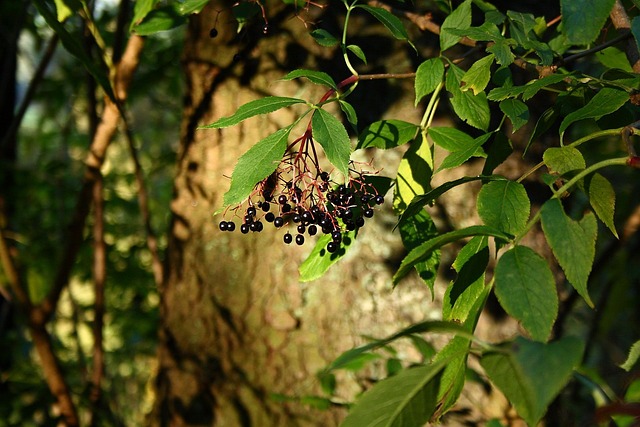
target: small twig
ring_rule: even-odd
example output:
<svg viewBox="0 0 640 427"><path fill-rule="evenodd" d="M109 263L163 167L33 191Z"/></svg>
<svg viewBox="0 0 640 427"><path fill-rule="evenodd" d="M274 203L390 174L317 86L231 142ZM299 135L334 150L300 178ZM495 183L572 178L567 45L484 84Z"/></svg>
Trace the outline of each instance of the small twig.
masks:
<svg viewBox="0 0 640 427"><path fill-rule="evenodd" d="M48 42L42 57L39 62L33 76L30 81L21 103L14 116L10 126L0 144L0 152L2 152L9 141L10 141L14 138L28 108L31 104L37 88L43 80L44 74L52 58L58 43L59 37L55 32Z"/></svg>
<svg viewBox="0 0 640 427"><path fill-rule="evenodd" d="M105 369L104 361L103 334L105 307L105 287L107 270L106 265L106 243L104 239L104 182L101 173L97 179L93 188L94 221L93 228L94 249L93 258L93 274L95 299L94 304L93 339L93 362L89 396L91 404L90 425L94 426L99 425L99 408L102 395L102 381Z"/></svg>
<svg viewBox="0 0 640 427"><path fill-rule="evenodd" d="M138 186L138 201L142 218L146 232L147 246L151 254L152 260L152 269L156 285L159 289L163 283L163 271L162 262L159 254L158 243L156 235L151 224L151 218L148 200L149 200L146 188L143 170L138 157L134 141L134 137L126 115L123 120L125 133L131 157L134 163L134 171L136 182Z"/></svg>
<svg viewBox="0 0 640 427"><path fill-rule="evenodd" d="M603 50L608 47L612 46L631 37L632 33L629 31L625 31L624 33L600 45L594 47L563 58L559 61L558 65L564 65L570 62L572 62L578 59L592 54Z"/></svg>

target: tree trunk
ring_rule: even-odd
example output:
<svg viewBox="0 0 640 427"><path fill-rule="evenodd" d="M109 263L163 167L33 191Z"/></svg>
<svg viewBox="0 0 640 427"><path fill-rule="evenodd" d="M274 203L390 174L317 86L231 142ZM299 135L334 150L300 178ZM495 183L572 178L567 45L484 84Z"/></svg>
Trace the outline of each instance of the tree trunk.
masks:
<svg viewBox="0 0 640 427"><path fill-rule="evenodd" d="M212 215L222 204L222 197L238 157L260 139L293 121L295 112L285 111L249 120L238 126L219 130L195 130L199 126L231 114L241 105L266 93L316 100L323 94L307 82L274 82L285 74L284 67L303 67L303 62L328 61L314 54L320 50L307 34L303 23L284 9L269 14L269 34L263 35L264 22L253 23L236 38L230 11L231 3L212 4L190 21L183 59L187 89L174 192L166 276L162 294L159 363L156 385L157 401L152 420L153 425L280 426L306 425L317 426L336 425L346 412L337 405L329 410L318 410L298 402L281 403L272 398L273 394L302 397L322 394L315 374L341 352L363 342L362 335L383 336L397 328L425 318L431 299L423 283L406 284L392 292L390 279L394 263L402 256L399 238L391 233L395 218L382 211L376 221L364 228L350 253L324 277L311 283L299 283L297 269L314 244L310 241L300 248L282 243L283 231L271 230L246 235L220 232ZM358 381L345 375L339 383L338 395L350 399L363 388ZM215 25L219 35L212 39L209 32ZM375 378L378 372L368 371Z"/></svg>

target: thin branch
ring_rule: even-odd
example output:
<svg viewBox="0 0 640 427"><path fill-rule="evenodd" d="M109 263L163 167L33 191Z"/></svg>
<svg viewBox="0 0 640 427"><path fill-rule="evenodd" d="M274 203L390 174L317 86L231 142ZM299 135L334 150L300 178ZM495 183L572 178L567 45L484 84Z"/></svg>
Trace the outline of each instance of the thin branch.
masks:
<svg viewBox="0 0 640 427"><path fill-rule="evenodd" d="M14 138L27 110L31 103L35 94L37 88L42 81L46 70L52 58L58 43L59 37L55 32L48 42L42 57L39 62L33 76L30 81L21 103L17 110L9 128L3 139L0 142L0 151L2 151L8 142Z"/></svg>
<svg viewBox="0 0 640 427"><path fill-rule="evenodd" d="M148 194L146 188L144 176L144 172L140 163L134 141L134 136L126 116L123 122L128 145L131 156L134 163L136 181L138 186L138 199L140 210L146 233L147 245L152 257L152 269L155 283L158 288L162 286L163 282L163 271L162 262L159 255L158 243L156 235L151 224L151 219L148 199Z"/></svg>
<svg viewBox="0 0 640 427"><path fill-rule="evenodd" d="M99 409L102 396L102 381L105 369L104 361L103 334L105 307L105 286L107 270L106 265L106 244L104 238L104 180L100 174L93 188L94 221L93 230L94 245L93 264L93 274L95 299L94 306L93 336L94 340L93 347L93 362L89 398L91 405L90 426L99 425Z"/></svg>
<svg viewBox="0 0 640 427"><path fill-rule="evenodd" d="M76 257L80 249L83 240L85 223L91 206L93 187L99 176L99 171L103 164L107 149L116 131L120 116L119 107L105 97L105 105L101 121L92 142L85 162L86 166L83 184L76 205L75 212L71 221L60 267L57 274L50 292L37 309L35 315L41 317L40 322L45 323L51 317L54 312L62 290L67 286ZM129 40L121 61L117 66L114 88L117 99L121 102L126 99L127 91L134 72L137 67L144 42L142 37L133 35Z"/></svg>
<svg viewBox="0 0 640 427"><path fill-rule="evenodd" d="M0 216L0 264L9 283L20 304L28 310L32 307L32 303L24 285L23 281L8 244L4 226L6 222L4 218Z"/></svg>

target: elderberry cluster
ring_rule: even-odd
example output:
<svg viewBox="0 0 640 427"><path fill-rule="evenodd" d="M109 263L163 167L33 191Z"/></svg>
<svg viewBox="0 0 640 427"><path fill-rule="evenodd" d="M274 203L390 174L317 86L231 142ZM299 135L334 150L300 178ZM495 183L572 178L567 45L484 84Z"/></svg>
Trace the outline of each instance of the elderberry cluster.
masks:
<svg viewBox="0 0 640 427"><path fill-rule="evenodd" d="M338 184L332 181L327 171L319 171L315 177L310 177L308 173L298 174L288 179L290 169L276 170L276 172L258 184L255 190L246 202L231 209L233 216L240 222L239 231L244 234L262 231L267 223L278 229L286 229L283 239L284 243L291 244L294 240L297 245L304 245L305 235L313 236L319 233L330 234L332 238L325 249L330 253L336 252L343 241L343 232L356 230L364 226L365 220L374 217L374 206L384 204L384 198L371 183L367 182L365 173L351 168L352 175L346 184ZM222 220L219 225L220 231L233 231L237 228L234 220Z"/></svg>

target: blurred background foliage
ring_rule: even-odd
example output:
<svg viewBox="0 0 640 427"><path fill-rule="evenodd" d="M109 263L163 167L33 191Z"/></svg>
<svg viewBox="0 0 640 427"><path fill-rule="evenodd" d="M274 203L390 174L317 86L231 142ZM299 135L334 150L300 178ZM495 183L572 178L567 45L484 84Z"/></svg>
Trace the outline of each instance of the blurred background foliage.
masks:
<svg viewBox="0 0 640 427"><path fill-rule="evenodd" d="M11 194L15 211L11 219L12 238L20 249L20 259L33 301L37 302L45 295L56 274L64 239L84 171L84 161L91 138L87 107L87 92L93 88L86 70L59 44L21 124L16 164L1 166L15 168L15 181ZM105 379L104 418L114 425L140 425L152 404L150 391L156 350L159 296L151 271L151 257L147 247L138 202L133 162L124 136L119 134L109 150L104 169L105 225L108 265L104 338L105 358L108 374ZM179 29L148 38L141 62L129 94L132 128L148 189L152 226L158 236L161 251L165 250L176 146L180 124L183 83L179 63L184 30ZM56 414L48 412L54 400L46 384L20 312L3 290L0 314L0 426L31 426L56 425ZM84 391L92 356L93 288L91 282L92 249L90 241L86 241L75 265L73 277L50 326L56 353L62 363L66 377L82 408L88 405ZM53 33L29 2L14 2L27 10L18 44L17 103L21 102L44 50ZM97 1L95 19L104 34L111 35L116 19L117 3ZM0 268L0 281L6 283L3 272Z"/></svg>

